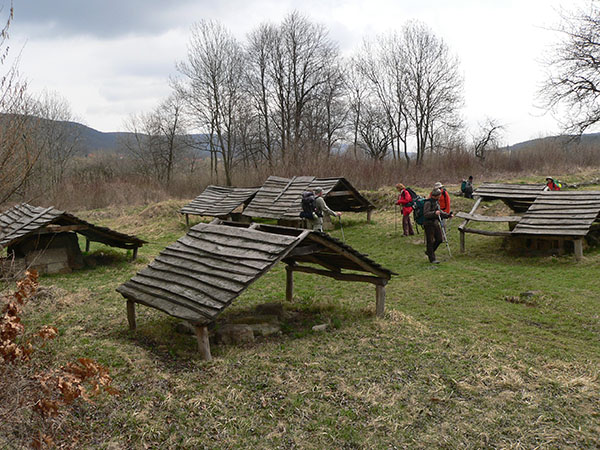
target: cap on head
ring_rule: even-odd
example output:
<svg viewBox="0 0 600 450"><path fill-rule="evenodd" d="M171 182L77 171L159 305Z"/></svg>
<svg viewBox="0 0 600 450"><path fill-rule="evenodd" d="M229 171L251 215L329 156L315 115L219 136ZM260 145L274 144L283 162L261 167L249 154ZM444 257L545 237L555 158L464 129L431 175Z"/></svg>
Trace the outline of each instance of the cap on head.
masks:
<svg viewBox="0 0 600 450"><path fill-rule="evenodd" d="M445 186L440 182L436 182L434 185L434 189L438 189L438 190L442 188L443 187Z"/></svg>
<svg viewBox="0 0 600 450"><path fill-rule="evenodd" d="M432 190L431 195L433 197L437 197L441 196L441 190L437 188L436 188Z"/></svg>
<svg viewBox="0 0 600 450"><path fill-rule="evenodd" d="M546 176L546 180L553 180L553 178L548 176L547 178Z"/></svg>
<svg viewBox="0 0 600 450"><path fill-rule="evenodd" d="M323 190L321 187L315 187L314 186L313 191L315 194L316 195L322 194Z"/></svg>

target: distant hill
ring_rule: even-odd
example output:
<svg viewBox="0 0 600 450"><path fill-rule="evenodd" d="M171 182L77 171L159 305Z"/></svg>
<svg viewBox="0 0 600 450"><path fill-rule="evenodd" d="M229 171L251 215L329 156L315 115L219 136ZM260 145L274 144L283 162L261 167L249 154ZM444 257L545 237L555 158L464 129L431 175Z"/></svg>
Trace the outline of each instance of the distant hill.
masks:
<svg viewBox="0 0 600 450"><path fill-rule="evenodd" d="M591 133L580 136L564 135L547 137L534 139L515 144L506 149L512 151L517 151L536 148L553 145L567 146L567 147L580 145L585 146L595 146L600 148L600 133Z"/></svg>

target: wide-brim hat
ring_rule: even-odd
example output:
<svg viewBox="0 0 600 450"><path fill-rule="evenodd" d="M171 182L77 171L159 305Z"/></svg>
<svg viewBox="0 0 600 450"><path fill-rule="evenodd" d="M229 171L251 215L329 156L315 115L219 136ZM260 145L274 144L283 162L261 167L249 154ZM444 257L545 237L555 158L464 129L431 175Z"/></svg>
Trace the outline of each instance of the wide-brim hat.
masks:
<svg viewBox="0 0 600 450"><path fill-rule="evenodd" d="M445 186L440 182L436 182L434 185L434 189L440 189Z"/></svg>

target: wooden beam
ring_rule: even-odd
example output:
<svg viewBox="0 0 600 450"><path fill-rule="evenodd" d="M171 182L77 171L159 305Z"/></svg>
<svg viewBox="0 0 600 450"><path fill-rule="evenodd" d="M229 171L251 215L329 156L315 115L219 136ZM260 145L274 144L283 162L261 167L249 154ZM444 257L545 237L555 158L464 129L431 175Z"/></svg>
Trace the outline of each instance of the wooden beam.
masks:
<svg viewBox="0 0 600 450"><path fill-rule="evenodd" d="M313 233L308 237L312 240L319 243L324 246L329 248L342 255L355 263L366 271L374 274L380 277L385 279L389 279L389 275L381 271L367 263L352 253L337 245Z"/></svg>
<svg viewBox="0 0 600 450"><path fill-rule="evenodd" d="M312 254L317 253L323 250L323 247L319 244L313 244L311 245L303 246L299 246L293 249L287 256L287 258L291 257L304 256Z"/></svg>
<svg viewBox="0 0 600 450"><path fill-rule="evenodd" d="M186 227L189 228L190 226L189 218L189 214L187 212L185 215L186 225Z"/></svg>
<svg viewBox="0 0 600 450"><path fill-rule="evenodd" d="M136 319L135 306L135 302L132 300L127 299L127 316L129 325L129 329L132 331L136 329Z"/></svg>
<svg viewBox="0 0 600 450"><path fill-rule="evenodd" d="M140 247L135 247L133 250L133 255L132 260L134 260L134 262L137 258L138 252L138 248Z"/></svg>
<svg viewBox="0 0 600 450"><path fill-rule="evenodd" d="M376 316L380 318L384 318L385 300L386 294L385 289L385 285L376 285Z"/></svg>
<svg viewBox="0 0 600 450"><path fill-rule="evenodd" d="M86 242L85 251L88 252L90 251L90 240L87 236L86 238Z"/></svg>
<svg viewBox="0 0 600 450"><path fill-rule="evenodd" d="M574 243L574 252L576 260L580 261L583 257L583 239L577 239L573 241Z"/></svg>
<svg viewBox="0 0 600 450"><path fill-rule="evenodd" d="M50 233L67 232L85 230L89 229L89 226L80 224L75 225L48 225L39 229L37 233Z"/></svg>
<svg viewBox="0 0 600 450"><path fill-rule="evenodd" d="M328 197L347 196L354 196L354 194L352 191L348 190L343 190L345 191L331 191L324 197Z"/></svg>
<svg viewBox="0 0 600 450"><path fill-rule="evenodd" d="M456 217L470 220L478 222L517 222L523 217L519 216L487 216L479 214L470 214L463 212L458 212Z"/></svg>
<svg viewBox="0 0 600 450"><path fill-rule="evenodd" d="M320 275L336 279L342 281L367 282L378 285L383 285L387 283L387 279L378 277L355 274L350 274L338 272L334 272L326 270L318 269L312 267L302 266L292 266L292 270L296 272L300 272Z"/></svg>
<svg viewBox="0 0 600 450"><path fill-rule="evenodd" d="M292 302L293 300L293 266L289 265L286 265L286 301L288 302Z"/></svg>
<svg viewBox="0 0 600 450"><path fill-rule="evenodd" d="M463 229L461 228L459 228L460 236L460 253L465 253L466 249L465 242L465 233Z"/></svg>
<svg viewBox="0 0 600 450"><path fill-rule="evenodd" d="M371 223L371 221L372 209L368 209L367 212L367 223Z"/></svg>
<svg viewBox="0 0 600 450"><path fill-rule="evenodd" d="M209 338L208 330L207 326L199 325L194 325L195 332L197 337L198 351L200 352L202 360L211 361L212 359Z"/></svg>
<svg viewBox="0 0 600 450"><path fill-rule="evenodd" d="M462 224L460 230L460 231L466 233L470 233L483 235L488 236L512 236L512 233L508 231L494 231L480 230L468 228L462 228Z"/></svg>

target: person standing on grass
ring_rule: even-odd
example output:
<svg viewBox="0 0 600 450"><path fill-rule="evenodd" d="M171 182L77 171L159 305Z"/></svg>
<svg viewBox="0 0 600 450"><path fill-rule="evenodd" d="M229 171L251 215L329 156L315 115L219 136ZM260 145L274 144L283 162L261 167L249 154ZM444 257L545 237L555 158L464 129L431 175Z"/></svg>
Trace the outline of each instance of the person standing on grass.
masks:
<svg viewBox="0 0 600 450"><path fill-rule="evenodd" d="M402 183L398 183L396 187L400 194L399 193L398 199L396 204L401 205L403 236L414 235L414 231L411 222L410 215L413 210L412 206L408 206L414 201L410 193Z"/></svg>
<svg viewBox="0 0 600 450"><path fill-rule="evenodd" d="M313 229L315 231L323 232L323 214L325 213L333 217L339 217L343 214L340 212L336 212L332 210L327 206L325 201L323 197L323 189L320 187L316 187L313 189L316 199L316 208L315 217L312 221Z"/></svg>
<svg viewBox="0 0 600 450"><path fill-rule="evenodd" d="M461 184L461 191L465 198L469 198L472 199L473 197L473 176L469 176L468 180L463 180Z"/></svg>
<svg viewBox="0 0 600 450"><path fill-rule="evenodd" d="M451 210L450 205L451 203L449 195L444 185L440 182L436 182L434 186L434 190L436 189L440 190L441 194L439 200L439 204L441 211L445 212L449 215Z"/></svg>
<svg viewBox="0 0 600 450"><path fill-rule="evenodd" d="M441 210L439 202L442 194L441 190L436 188L431 193L429 197L424 204L423 211L424 221L423 225L425 233L427 249L425 253L428 257L430 263L435 264L439 263L436 258L435 252L439 246L443 241L440 219L452 218L452 214L446 212Z"/></svg>

